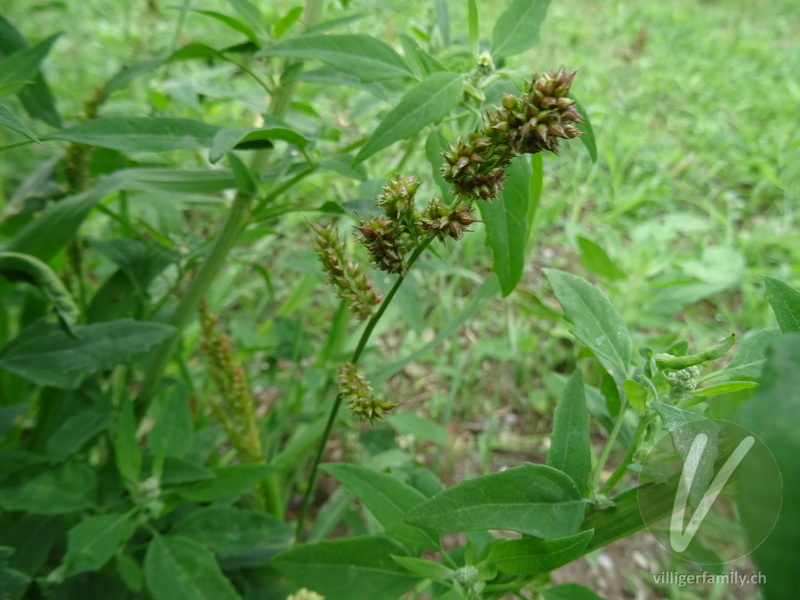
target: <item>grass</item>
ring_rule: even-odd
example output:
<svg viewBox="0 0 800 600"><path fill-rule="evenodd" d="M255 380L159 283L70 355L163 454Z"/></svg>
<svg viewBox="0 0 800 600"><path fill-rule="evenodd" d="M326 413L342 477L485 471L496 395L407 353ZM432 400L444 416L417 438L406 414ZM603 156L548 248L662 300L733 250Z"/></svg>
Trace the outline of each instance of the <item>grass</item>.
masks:
<svg viewBox="0 0 800 600"><path fill-rule="evenodd" d="M479 223L462 244L436 249L442 258L425 256L379 328L380 343L364 357L365 368L402 407L436 422L451 436L445 444L405 436L401 441L416 459L441 467L449 482L524 460L542 461L554 398L553 375L591 364L576 351L540 269L559 267L598 282L635 332L635 346L663 349L684 338L700 349L728 335L775 325L763 294L762 275L769 274L800 285L800 246L796 242L800 193L800 129L796 124L800 87L795 68L800 62L800 32L790 1L733 3L710 1L588 3L566 0L553 3L538 48L502 66L521 75L562 65L580 71L573 89L583 103L596 131L599 159L592 164L580 144L569 144L559 158L547 158L545 183L527 268L519 289L507 299L492 298L475 304L475 287L492 266ZM271 222L247 232L251 241L240 248L215 286L210 302L215 312L224 312L241 358L251 366L253 384L273 419L287 419L295 412L304 425L309 407L326 402L325 365L313 363L337 306L316 265L303 218L320 218L314 213ZM9 2L8 16L33 36L62 20L78 30L50 60L47 73L67 115L75 115L92 87L142 52L171 45L178 15L164 4L160 13L133 15L129 5L89 0L81 3L38 3L37 19L23 19L37 9L26 2ZM107 114L143 111L147 101L169 105L171 113L203 111L213 123L236 118L260 99L244 81L231 86L228 68L201 71L181 64L149 86L139 85L109 104ZM177 249L197 247L222 210L218 200L200 197L182 207L141 201L130 210ZM361 179L313 176L298 187L298 196L340 203L364 213L386 172L404 160L402 149L381 153ZM367 132L386 105L336 89L325 106L304 104L301 89L296 121L316 112L330 124L329 137L351 142ZM428 4L353 2L372 24L385 22L388 40L411 24L429 30ZM626 277L614 281L596 277L582 266L577 236L585 236L602 247ZM339 440L336 453L369 453L361 443L371 435L352 430ZM188 15L182 39L204 27L209 45L222 32L196 15ZM411 154L404 167L435 189L423 155ZM473 306L476 312L451 338L431 347L432 340ZM191 329L186 341L186 368L195 373L203 368L190 354L199 334ZM460 3L451 2L453 35L465 37ZM5 196L19 177L14 166L2 166ZM382 464L402 459L376 451L370 460ZM109 224L99 214L88 227L99 234ZM689 599L694 592L672 589L669 598ZM599 369L589 367L589 384L599 384ZM358 331L339 344L353 346ZM497 14L504 6L481 6Z"/></svg>

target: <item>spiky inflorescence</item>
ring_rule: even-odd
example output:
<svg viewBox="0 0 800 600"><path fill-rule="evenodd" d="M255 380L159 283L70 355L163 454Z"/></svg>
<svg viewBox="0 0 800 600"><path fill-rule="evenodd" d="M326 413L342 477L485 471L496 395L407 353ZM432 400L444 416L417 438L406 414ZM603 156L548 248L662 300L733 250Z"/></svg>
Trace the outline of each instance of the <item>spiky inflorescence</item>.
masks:
<svg viewBox="0 0 800 600"><path fill-rule="evenodd" d="M337 290L338 297L346 300L351 310L361 321L370 317L372 313L372 307L380 303L381 298L374 290L372 285L356 265L347 258L345 249L337 234L329 227L311 224L316 238L315 248L323 268L330 282Z"/></svg>
<svg viewBox="0 0 800 600"><path fill-rule="evenodd" d="M583 118L577 110L574 100L567 97L575 73L568 73L562 68L545 75L537 73L520 98L507 94L503 97L502 106L488 114L483 126L471 133L466 141L460 140L444 154L445 162L442 168L444 179L452 184L454 194L473 200L482 199L488 201L496 197L502 189L507 167L515 157L527 153L537 153L545 150L557 153L560 139L571 139L582 134L573 124L582 122Z"/></svg>
<svg viewBox="0 0 800 600"><path fill-rule="evenodd" d="M365 420L372 422L382 419L385 413L395 408L396 404L390 401L376 397L365 378L358 374L356 364L349 362L339 367L339 373L336 381L339 387L339 392L353 413Z"/></svg>
<svg viewBox="0 0 800 600"><path fill-rule="evenodd" d="M467 226L479 221L473 217L470 204L461 204L453 208L446 207L439 198L433 198L423 212L420 223L422 228L442 242L448 237L458 240L468 231Z"/></svg>
<svg viewBox="0 0 800 600"><path fill-rule="evenodd" d="M372 218L368 221L363 221L356 228L359 232L358 239L368 250L374 263L379 269L391 273L404 273L406 269L405 255L419 244L423 233L419 223L420 217L415 204L415 195L420 183L416 182L413 176L407 177L395 173L390 179L389 183L377 198L377 204L383 209L384 215Z"/></svg>

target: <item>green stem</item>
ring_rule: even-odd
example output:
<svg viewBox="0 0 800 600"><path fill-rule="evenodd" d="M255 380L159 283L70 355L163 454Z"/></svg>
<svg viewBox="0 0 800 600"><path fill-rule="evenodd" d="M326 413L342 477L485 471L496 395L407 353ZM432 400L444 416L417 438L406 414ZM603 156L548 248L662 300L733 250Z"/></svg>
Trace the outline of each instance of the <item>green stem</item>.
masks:
<svg viewBox="0 0 800 600"><path fill-rule="evenodd" d="M619 416L602 452L597 464L593 477L592 488L593 492L597 490L599 485L599 481L604 467L608 459L614 444L621 428L625 415L625 411L627 407L627 399L623 398L620 408Z"/></svg>
<svg viewBox="0 0 800 600"><path fill-rule="evenodd" d="M633 436L633 438L621 463L604 484L600 490L600 494L607 494L612 491L614 487L622 477L631 463L640 443L641 439L646 431L652 417L642 417L639 422Z"/></svg>
<svg viewBox="0 0 800 600"><path fill-rule="evenodd" d="M330 411L326 425L319 443L307 485L298 519L295 537L295 542L300 543L304 525L313 491L319 465L342 403L342 396L338 394ZM429 238L422 243L412 254L408 262L406 273L399 275L393 286L380 305L377 311L370 319L351 358L352 364L357 364L366 346L373 331L382 317L412 266L432 242L433 238Z"/></svg>

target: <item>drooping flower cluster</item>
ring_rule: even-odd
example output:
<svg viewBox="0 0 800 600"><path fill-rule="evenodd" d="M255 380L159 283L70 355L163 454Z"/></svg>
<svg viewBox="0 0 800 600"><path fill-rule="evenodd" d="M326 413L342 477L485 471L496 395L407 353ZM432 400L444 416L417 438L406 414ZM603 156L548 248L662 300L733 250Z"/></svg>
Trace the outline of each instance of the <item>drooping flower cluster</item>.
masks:
<svg viewBox="0 0 800 600"><path fill-rule="evenodd" d="M352 312L361 320L365 320L371 316L373 306L380 303L381 297L374 290L371 283L355 264L347 258L345 247L334 230L329 227L312 224L316 239L315 249L329 280L336 289L338 297L346 300Z"/></svg>
<svg viewBox="0 0 800 600"><path fill-rule="evenodd" d="M385 413L396 407L395 403L375 396L366 379L359 374L355 364L348 362L339 367L339 372L336 382L339 387L339 392L353 413L365 420L372 422L382 419Z"/></svg>
<svg viewBox="0 0 800 600"><path fill-rule="evenodd" d="M481 199L489 201L497 196L502 189L507 169L515 157L527 153L537 153L545 150L557 153L560 139L571 139L582 134L573 124L582 122L583 118L577 110L574 100L567 97L575 73L567 73L563 68L546 74L536 74L532 81L528 83L522 96L504 95L501 107L488 114L484 125L469 135L467 141L460 140L444 154L445 163L442 169L445 180L452 184L454 194L473 200Z"/></svg>

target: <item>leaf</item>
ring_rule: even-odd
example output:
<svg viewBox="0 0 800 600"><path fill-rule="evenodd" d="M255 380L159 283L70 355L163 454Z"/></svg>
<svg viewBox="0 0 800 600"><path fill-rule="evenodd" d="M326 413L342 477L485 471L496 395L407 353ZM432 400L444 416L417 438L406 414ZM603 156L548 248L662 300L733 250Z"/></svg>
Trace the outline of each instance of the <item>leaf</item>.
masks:
<svg viewBox="0 0 800 600"><path fill-rule="evenodd" d="M215 479L196 483L191 485L175 488L176 492L185 499L194 502L209 502L223 498L233 498L238 497L248 492L257 484L269 476L279 471L277 467L271 465L251 463L213 468Z"/></svg>
<svg viewBox="0 0 800 600"><path fill-rule="evenodd" d="M530 155L530 162L532 173L530 183L530 197L527 217L528 241L532 238L535 226L535 221L541 196L543 181L543 161L541 152Z"/></svg>
<svg viewBox="0 0 800 600"><path fill-rule="evenodd" d="M64 558L65 572L65 577L88 571L96 571L103 567L114 555L118 549L134 532L135 526L130 517L130 513L124 514L116 513L105 515L93 516L85 518L69 530L67 537L67 551Z"/></svg>
<svg viewBox="0 0 800 600"><path fill-rule="evenodd" d="M269 514L254 510L248 510L224 506L213 506L195 511L178 522L173 529L174 533L197 542L221 556L232 556L256 550L266 553L265 560L290 546L293 538L293 530L290 525Z"/></svg>
<svg viewBox="0 0 800 600"><path fill-rule="evenodd" d="M27 137L34 142L39 142L39 139L34 132L29 129L10 109L6 104L0 103L0 124L4 125L9 128Z"/></svg>
<svg viewBox="0 0 800 600"><path fill-rule="evenodd" d="M138 440L136 430L137 426L134 414L132 400L123 399L118 410L117 419L114 425L112 439L117 469L127 488L131 490L136 488L141 470L142 454L138 444Z"/></svg>
<svg viewBox="0 0 800 600"><path fill-rule="evenodd" d="M269 144L263 147L272 147L270 140L283 140L301 150L308 145L309 141L299 134L289 129L281 128L256 129L252 128L226 128L220 130L214 137L209 155L209 161L213 164L223 157L226 153L236 148L257 147L253 144Z"/></svg>
<svg viewBox="0 0 800 600"><path fill-rule="evenodd" d="M583 116L583 123L577 126L584 134L578 137L585 147L589 155L592 162L596 164L597 158L597 150L595 134L587 111L580 101L571 94L571 96L576 102L576 107L581 115Z"/></svg>
<svg viewBox="0 0 800 600"><path fill-rule="evenodd" d="M622 318L603 293L583 279L565 272L553 269L545 269L545 274L554 290L556 297L564 310L566 319L573 324L573 333L579 341L596 354L605 367L617 379L625 377L631 360L632 344L630 336Z"/></svg>
<svg viewBox="0 0 800 600"><path fill-rule="evenodd" d="M730 393L757 387L758 384L752 381L729 381L722 383L708 386L698 389L693 390L691 393L696 396L707 397Z"/></svg>
<svg viewBox="0 0 800 600"><path fill-rule="evenodd" d="M509 530L545 538L564 537L576 533L584 514L584 504L581 494L569 476L549 466L529 464L468 480L442 492L418 506L410 510L405 519L408 523L439 534L497 529Z"/></svg>
<svg viewBox="0 0 800 600"><path fill-rule="evenodd" d="M443 46L446 48L450 46L450 21L449 10L447 4L447 0L435 0L434 5L437 24L442 38Z"/></svg>
<svg viewBox="0 0 800 600"><path fill-rule="evenodd" d="M253 30L265 35L266 31L264 24L264 17L260 10L249 0L227 0L236 11L241 16L245 19L247 23Z"/></svg>
<svg viewBox="0 0 800 600"><path fill-rule="evenodd" d="M773 277L765 276L764 279L766 287L767 299L775 315L781 330L783 333L800 332L800 291L793 288L782 281Z"/></svg>
<svg viewBox="0 0 800 600"><path fill-rule="evenodd" d="M224 24L230 28L246 36L250 41L259 46L260 44L258 39L252 28L245 24L241 21L230 16L216 11L207 10L187 9L216 20Z"/></svg>
<svg viewBox="0 0 800 600"><path fill-rule="evenodd" d="M782 509L771 533L753 552L759 570L766 578L764 592L767 600L779 600L796 595L797 577L796 558L791 548L797 548L800 543L800 511L796 510L800 503L800 475L797 458L800 454L800 431L797 426L797 413L800 402L800 334L792 333L781 337L772 345L760 381L759 389L750 400L739 407L732 420L747 428L760 438L772 453L782 475L783 487ZM769 511L762 510L774 489L763 466L754 463L741 477L750 479L747 486L740 486L741 494L738 504L745 531L752 544L757 545L764 533L763 520Z"/></svg>
<svg viewBox="0 0 800 600"><path fill-rule="evenodd" d="M580 253L581 263L587 270L591 272L613 280L626 279L626 274L617 267L602 248L587 238L578 235L577 240Z"/></svg>
<svg viewBox="0 0 800 600"><path fill-rule="evenodd" d="M18 511L36 515L53 515L73 513L93 507L96 488L96 477L91 467L83 462L68 462L58 467L52 467L40 474L20 482L13 479L0 487L0 507L8 511Z"/></svg>
<svg viewBox="0 0 800 600"><path fill-rule="evenodd" d="M533 174L531 167L525 158L521 157L513 162L507 171L508 175L504 182L504 188L498 197L490 203L480 202L479 207L486 230L486 243L493 251L493 270L498 277L503 296L508 296L514 289L521 278L524 267L525 250L528 237L528 212L531 195L531 179Z"/></svg>
<svg viewBox="0 0 800 600"><path fill-rule="evenodd" d="M476 0L468 0L468 34L470 50L472 55L477 58L480 40L479 27L479 15L477 7Z"/></svg>
<svg viewBox="0 0 800 600"><path fill-rule="evenodd" d="M279 56L321 61L344 73L356 76L363 82L372 82L414 75L402 58L387 44L371 36L363 34L353 35L308 35L283 41L261 51L259 55Z"/></svg>
<svg viewBox="0 0 800 600"><path fill-rule="evenodd" d="M426 156L430 164L433 178L440 190L443 197L448 198L450 191L450 187L442 176L441 167L443 163L443 158L442 154L447 148L447 141L442 134L433 129L426 138L425 148Z"/></svg>
<svg viewBox="0 0 800 600"><path fill-rule="evenodd" d="M550 0L514 0L511 6L500 15L495 24L492 34L491 52L496 62L501 58L517 55L531 48L539 41L541 25L545 18L550 4Z"/></svg>
<svg viewBox="0 0 800 600"><path fill-rule="evenodd" d="M276 21L273 26L273 38L279 41L286 33L299 19L303 12L303 6L295 6L288 11L285 15L277 20Z"/></svg>
<svg viewBox="0 0 800 600"><path fill-rule="evenodd" d="M541 591L545 600L605 600L588 588L578 584L568 583L554 586Z"/></svg>
<svg viewBox="0 0 800 600"><path fill-rule="evenodd" d="M115 92L126 88L135 79L160 67L164 64L165 60L160 58L152 59L153 58L137 61L129 65L125 65L108 80L103 87L103 99L106 100Z"/></svg>
<svg viewBox="0 0 800 600"><path fill-rule="evenodd" d="M378 537L357 537L297 546L273 558L270 565L300 585L323 595L328 600L397 600L420 579L393 560L392 556L402 554L402 548L386 538Z"/></svg>
<svg viewBox="0 0 800 600"><path fill-rule="evenodd" d="M426 439L443 446L449 441L450 436L447 430L440 425L430 420L411 412L405 411L385 416L385 421L400 434L409 434L422 439Z"/></svg>
<svg viewBox="0 0 800 600"><path fill-rule="evenodd" d="M447 584L452 581L456 572L446 567L442 564L422 559L403 556L398 556L392 555L393 560L404 567L411 573L420 578Z"/></svg>
<svg viewBox="0 0 800 600"><path fill-rule="evenodd" d="M576 369L570 377L555 408L553 430L550 448L547 454L546 464L565 473L571 477L581 492L585 489L591 467L591 457L589 441L589 416L586 406L583 378L580 370Z"/></svg>
<svg viewBox="0 0 800 600"><path fill-rule="evenodd" d="M60 117L56 108L54 98L41 73L38 73L18 94L21 103L30 117L44 122L54 127L61 127ZM0 57L11 55L28 47L26 40L12 24L0 14Z"/></svg>
<svg viewBox="0 0 800 600"><path fill-rule="evenodd" d="M22 86L31 82L39 71L41 63L47 55L61 33L49 37L32 47L19 50L9 55L0 62L0 96L4 95L3 90L16 85Z"/></svg>
<svg viewBox="0 0 800 600"><path fill-rule="evenodd" d="M41 138L45 140L68 141L118 150L122 152L160 152L184 149L192 149L209 148L220 127L196 120L164 117L113 117L92 120L81 123L69 128L56 131Z"/></svg>
<svg viewBox="0 0 800 600"><path fill-rule="evenodd" d="M384 118L369 137L355 158L353 166L359 164L379 151L400 140L408 139L427 126L439 121L447 115L461 100L463 86L462 77L457 74L446 72L437 72L428 76L407 92L399 102Z"/></svg>
<svg viewBox="0 0 800 600"><path fill-rule="evenodd" d="M72 298L69 291L54 271L45 263L33 256L29 255L11 252L0 252L0 274L13 281L21 279L38 287L52 303L62 325L67 333L74 337L75 333L74 328L80 316L80 310Z"/></svg>
<svg viewBox="0 0 800 600"><path fill-rule="evenodd" d="M0 351L0 369L8 371L42 386L49 386L65 389L76 389L84 378L90 374L123 363L135 355L144 352L173 333L175 328L165 324L122 319L115 321L74 327L79 339L71 338L55 325L40 321L28 327Z"/></svg>
<svg viewBox="0 0 800 600"><path fill-rule="evenodd" d="M772 343L780 337L780 331L776 329L749 331L743 338L739 348L731 361L718 375L724 376L730 379L756 379L760 374L766 359L766 350Z"/></svg>
<svg viewBox="0 0 800 600"><path fill-rule="evenodd" d="M95 408L91 408L71 416L58 427L47 440L45 448L50 462L60 462L79 451L88 441L107 429L111 421L111 415L108 411Z"/></svg>
<svg viewBox="0 0 800 600"><path fill-rule="evenodd" d="M183 385L177 384L158 394L151 407L149 415L153 420L154 424L147 437L149 448L155 456L162 457L166 456L179 457L184 456L192 446L193 438L193 429L191 409L189 402L189 394Z"/></svg>
<svg viewBox="0 0 800 600"><path fill-rule="evenodd" d="M729 337L696 354L684 356L673 356L670 354L657 354L653 357L656 363L660 368L666 368L678 370L683 369L721 358L728 352L735 342L735 334L731 334Z"/></svg>
<svg viewBox="0 0 800 600"><path fill-rule="evenodd" d="M532 576L541 573L548 572L567 564L580 557L594 534L594 530L587 530L568 537L549 540L544 540L537 538L525 538L496 542L491 547L485 563L504 573Z"/></svg>
<svg viewBox="0 0 800 600"><path fill-rule="evenodd" d="M239 600L240 597L221 571L212 553L197 542L177 536L162 536L156 535L149 544L144 561L144 573L148 589L155 600Z"/></svg>
<svg viewBox="0 0 800 600"><path fill-rule="evenodd" d="M425 501L426 497L419 491L403 483L391 475L374 471L362 466L342 463L331 463L320 466L321 470L336 478L340 483L357 497L383 527L388 536L421 549L435 549L438 543L423 531L404 522L403 518L409 510Z"/></svg>
<svg viewBox="0 0 800 600"><path fill-rule="evenodd" d="M628 401L633 409L642 416L646 411L647 406L648 390L635 380L630 379L623 381L623 390Z"/></svg>

